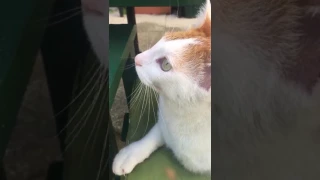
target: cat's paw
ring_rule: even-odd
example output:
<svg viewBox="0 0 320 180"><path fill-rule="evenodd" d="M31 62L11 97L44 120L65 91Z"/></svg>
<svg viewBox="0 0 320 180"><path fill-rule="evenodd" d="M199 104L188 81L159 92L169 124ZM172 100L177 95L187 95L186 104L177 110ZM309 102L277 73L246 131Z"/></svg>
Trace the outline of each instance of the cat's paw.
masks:
<svg viewBox="0 0 320 180"><path fill-rule="evenodd" d="M120 150L118 154L115 156L112 167L113 171L113 173L119 176L131 173L131 172L135 166L143 161L148 157L148 153L146 153L146 149L144 149L143 145L138 142L135 142Z"/></svg>

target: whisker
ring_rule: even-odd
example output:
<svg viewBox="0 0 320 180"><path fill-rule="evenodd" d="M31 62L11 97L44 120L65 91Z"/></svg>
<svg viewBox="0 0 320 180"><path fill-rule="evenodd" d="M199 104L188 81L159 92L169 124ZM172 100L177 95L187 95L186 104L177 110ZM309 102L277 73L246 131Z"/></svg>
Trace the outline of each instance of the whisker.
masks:
<svg viewBox="0 0 320 180"><path fill-rule="evenodd" d="M159 100L158 102L159 95L157 95L157 94L154 90L153 92L155 96L155 101L156 99L157 106L159 106ZM157 119L158 118L155 118L155 122ZM159 111L158 112L159 114Z"/></svg>
<svg viewBox="0 0 320 180"><path fill-rule="evenodd" d="M82 125L78 131L73 137L71 141L67 144L63 153L61 154L64 154L69 148L76 138L80 133L86 124L87 122L87 120L90 114L94 108L93 102L86 111L84 115L77 124L78 125L74 127L71 133L67 135L66 140L70 139L70 138L73 134L76 129L77 129L76 127L82 122L83 122Z"/></svg>
<svg viewBox="0 0 320 180"><path fill-rule="evenodd" d="M62 19L52 23L51 23L46 26L50 27L58 24L68 20L82 13L81 12L81 11L74 13L71 15Z"/></svg>
<svg viewBox="0 0 320 180"><path fill-rule="evenodd" d="M155 109L154 102L155 101L151 100L153 113L154 124L156 121L156 113ZM155 99L157 100L158 97L157 97L156 93L152 88L152 92Z"/></svg>
<svg viewBox="0 0 320 180"><path fill-rule="evenodd" d="M133 64L129 65L123 69L125 70L135 67L135 66L134 62Z"/></svg>
<svg viewBox="0 0 320 180"><path fill-rule="evenodd" d="M137 126L134 132L134 133L130 138L131 140L133 136L134 138L135 133L136 133L138 128L141 121L141 119L145 110L146 105L145 101L145 97L147 90L145 85L144 88L145 86L144 91L145 91L142 105L142 111L141 111Z"/></svg>
<svg viewBox="0 0 320 180"><path fill-rule="evenodd" d="M133 100L136 100L137 99L136 96L134 96L141 87L142 86L140 80L137 86L134 90L127 98L131 98L132 97L132 99L130 99L130 100L129 107L132 102L133 104Z"/></svg>
<svg viewBox="0 0 320 180"><path fill-rule="evenodd" d="M151 88L149 86L147 89L147 94L148 102L147 100L148 104L148 119L146 125L145 132L144 130L143 137L146 133L148 128L150 117L150 112L151 98L153 98L149 96L151 96L150 91Z"/></svg>
<svg viewBox="0 0 320 180"><path fill-rule="evenodd" d="M77 128L81 123L81 121L82 123L84 119L85 118L84 124L83 122L82 125L83 125L82 127L81 125L80 131L82 128L86 124L87 116L88 118L90 114L94 108L94 106L96 102L96 95L98 94L96 94L91 104L90 104L88 109L86 110L84 115L76 125L73 129L68 135L66 138L66 139L70 139L68 138L72 137L73 134ZM85 103L86 102L82 103L85 104Z"/></svg>
<svg viewBox="0 0 320 180"><path fill-rule="evenodd" d="M134 108L135 107L139 107L142 103L143 102L139 101L142 97L141 96L143 89L144 88L146 87L141 83L139 90L134 96L134 98L130 104L130 110Z"/></svg>
<svg viewBox="0 0 320 180"><path fill-rule="evenodd" d="M108 136L109 128L110 124L109 123L107 130L106 136L105 137L105 141L103 145L102 153L100 161L99 170L98 171L98 175L96 179L96 180L100 180L99 179L101 172L102 164L105 153L106 148L107 144Z"/></svg>
<svg viewBox="0 0 320 180"><path fill-rule="evenodd" d="M80 120L80 121L76 123L76 124L71 132L66 138L67 139L72 135L77 128L82 122L83 120L88 114L90 110L92 103L87 110L84 115ZM75 118L80 111L80 109L81 109L83 105L85 105L87 98L91 95L92 91L90 91L87 96L85 100L82 103L77 111L73 116L68 123L64 128L65 130ZM96 85L96 83L92 89L93 90ZM94 98L93 102L95 100Z"/></svg>
<svg viewBox="0 0 320 180"><path fill-rule="evenodd" d="M99 109L97 114L98 114L97 118L96 118L92 129L91 130L90 135L89 135L87 140L85 144L85 146L83 152L81 156L81 161L79 162L82 162L83 158L84 155L87 149L88 143L89 143L92 136L95 131L95 130L97 126L97 124L101 124L97 122L102 122L101 117L102 106L104 101L102 100L99 106ZM99 95L101 91L105 85L106 84L101 83L100 86L99 91L97 95L99 96ZM103 99L107 98L106 97L107 92L106 90L103 94ZM105 71L103 71L101 75L105 75ZM104 81L102 77L101 79L102 83ZM94 142L93 143L94 145Z"/></svg>
<svg viewBox="0 0 320 180"><path fill-rule="evenodd" d="M101 75L100 74L99 78L95 84L94 85L84 100L81 104L79 108L76 112L71 119L71 121L73 120L80 111L85 104L88 98L89 98L93 91L99 83L98 82L100 81L98 81L100 79ZM77 126L79 126L79 125L81 121L81 120L80 120L73 129L71 133L72 135ZM93 102L95 102L97 98L97 93L93 98ZM91 108L91 107L93 104L94 103L90 104L89 108ZM69 135L68 137L65 139L68 139ZM87 109L86 114L88 111ZM69 124L68 122L67 126ZM84 118L83 116L82 120L83 118Z"/></svg>
<svg viewBox="0 0 320 180"><path fill-rule="evenodd" d="M52 117L53 118L57 117L69 107L80 97L87 88L94 78L98 73L99 71L99 67L94 74L92 76L88 82L85 86L75 98L67 105L66 106L66 107L61 110Z"/></svg>
<svg viewBox="0 0 320 180"><path fill-rule="evenodd" d="M96 64L92 65L92 66L87 72L84 76L83 79L88 79L88 76L93 75L91 75L92 71L96 69L96 73L98 70L104 69L102 68L104 67L99 64L97 65ZM79 88L80 84L76 84L75 88L77 88L75 89Z"/></svg>
<svg viewBox="0 0 320 180"><path fill-rule="evenodd" d="M138 81L138 84L134 91L135 92L130 93L132 94L127 98L132 97L132 99L130 99L129 107L131 109L130 107L134 107L133 106L138 98L137 95L140 91L142 87L142 85L140 81Z"/></svg>
<svg viewBox="0 0 320 180"><path fill-rule="evenodd" d="M130 108L132 108L136 106L136 103L141 102L137 99L141 99L138 97L140 97L142 90L144 87L144 86L141 82L140 84L139 88L140 87L138 92L137 93L134 97L135 97L135 102L133 103L131 103ZM135 134L137 130L136 128L134 134L129 138L132 139L132 138ZM137 128L138 126L140 122L138 122ZM143 101L144 103L144 98ZM138 105L137 106L138 108Z"/></svg>
<svg viewBox="0 0 320 180"><path fill-rule="evenodd" d="M92 113L93 110L97 101L98 96L100 93L101 89L100 88L98 92L94 97L93 103L91 103L90 107L89 105L89 110L87 110L85 114L81 119L79 122L83 121L83 118L86 117L85 121L82 125L79 130L72 139L69 143L65 148L65 153L67 150L71 145L76 138L80 133L84 127L87 123L90 113ZM71 137L73 133L76 128L73 128L73 131L66 137L66 141L67 140ZM103 83L106 83L106 79L105 82Z"/></svg>
<svg viewBox="0 0 320 180"><path fill-rule="evenodd" d="M40 19L36 20L36 22L47 20L51 18L52 18L62 15L72 12L77 11L75 10L80 10L81 12L81 7L77 7L64 11L60 12L48 17L44 17Z"/></svg>
<svg viewBox="0 0 320 180"><path fill-rule="evenodd" d="M56 136L55 134L55 138L59 136L63 131L65 131L68 126L72 123L76 116L80 111L81 107L82 108L86 101L89 97L90 95L93 91L95 87L96 85L97 87L98 82L98 80L93 86L91 90L88 93L88 94L82 103L79 108L75 113L68 121L69 122L65 125L66 126L62 128ZM70 103L67 105L69 106L76 101L85 90L86 88L90 83L95 75L94 74L89 83L87 83L85 87L75 99ZM63 111L67 109L65 108L64 108ZM95 74L98 72L99 72L98 70ZM62 112L60 110L60 112L58 114Z"/></svg>
<svg viewBox="0 0 320 180"><path fill-rule="evenodd" d="M98 136L98 132L96 132L93 138L93 140L92 144L95 144L96 140ZM103 96L103 99L105 99L108 94L108 90L107 92L106 90ZM102 122L104 121L99 117L101 120L99 122L97 127L100 127ZM102 104L101 102L99 110L99 115L102 110ZM92 151L94 146L91 146L90 151L91 153ZM107 74L106 78L107 80L109 76ZM94 126L93 130L95 128Z"/></svg>
<svg viewBox="0 0 320 180"><path fill-rule="evenodd" d="M135 63L133 61L131 64L127 64L124 66L122 68L123 71L129 69L133 67L135 67ZM133 59L132 57L131 59Z"/></svg>

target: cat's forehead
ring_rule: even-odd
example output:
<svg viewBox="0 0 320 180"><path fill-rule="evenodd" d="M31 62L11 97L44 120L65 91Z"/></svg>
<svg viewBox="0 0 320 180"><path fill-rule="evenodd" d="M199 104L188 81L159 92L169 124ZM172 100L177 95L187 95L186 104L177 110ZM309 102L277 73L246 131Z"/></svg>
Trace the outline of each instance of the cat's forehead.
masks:
<svg viewBox="0 0 320 180"><path fill-rule="evenodd" d="M207 36L203 31L195 30L197 29L192 29L192 30L177 32L169 32L165 33L164 37L163 38L168 41L173 40L183 39L198 38L206 38Z"/></svg>
<svg viewBox="0 0 320 180"><path fill-rule="evenodd" d="M192 46L193 46L199 43L195 38L177 39L175 39L169 40L163 37L151 48L142 53L146 55L143 57L160 57L165 56L173 58L176 57L180 57L188 51L189 47Z"/></svg>

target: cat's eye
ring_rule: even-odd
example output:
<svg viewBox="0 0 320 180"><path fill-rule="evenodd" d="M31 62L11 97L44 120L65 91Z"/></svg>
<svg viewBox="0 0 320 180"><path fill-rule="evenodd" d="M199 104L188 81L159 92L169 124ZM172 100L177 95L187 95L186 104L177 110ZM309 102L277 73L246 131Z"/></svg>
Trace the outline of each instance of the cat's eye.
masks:
<svg viewBox="0 0 320 180"><path fill-rule="evenodd" d="M170 64L166 58L162 58L161 61L162 61L161 64L161 69L166 72L171 70L172 68L171 64Z"/></svg>

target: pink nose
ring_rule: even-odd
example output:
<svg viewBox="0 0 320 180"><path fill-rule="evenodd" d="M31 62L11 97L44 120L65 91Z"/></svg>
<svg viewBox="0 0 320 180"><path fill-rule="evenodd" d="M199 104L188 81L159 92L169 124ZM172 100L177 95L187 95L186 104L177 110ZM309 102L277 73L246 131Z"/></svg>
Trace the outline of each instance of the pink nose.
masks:
<svg viewBox="0 0 320 180"><path fill-rule="evenodd" d="M138 66L142 66L142 57L141 56L143 55L139 54L135 57L135 65Z"/></svg>

